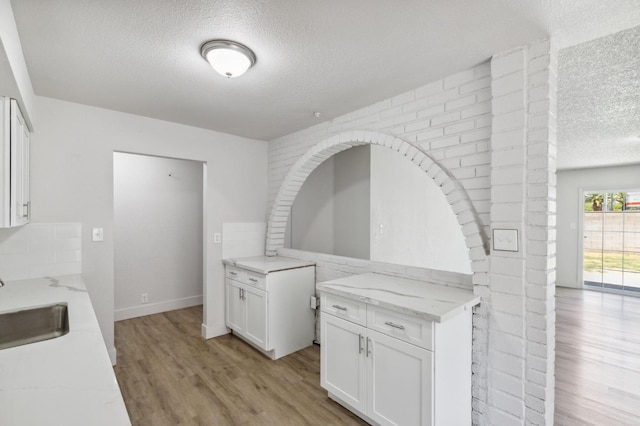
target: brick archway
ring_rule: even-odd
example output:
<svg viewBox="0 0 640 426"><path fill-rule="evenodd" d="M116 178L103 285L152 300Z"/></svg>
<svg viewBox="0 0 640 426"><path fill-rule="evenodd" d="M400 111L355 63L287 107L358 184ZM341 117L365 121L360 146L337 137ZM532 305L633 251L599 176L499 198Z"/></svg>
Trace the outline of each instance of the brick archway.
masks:
<svg viewBox="0 0 640 426"><path fill-rule="evenodd" d="M479 216L466 191L450 172L419 147L392 135L377 132L363 131L353 131L338 134L322 141L315 145L296 161L285 177L276 196L269 216L266 243L266 254L271 257L284 245L285 229L293 203L300 189L313 170L324 161L337 153L356 146L369 144L383 146L393 150L420 167L441 189L452 208L461 227L469 253L474 249L480 248L485 255L489 255L489 239L480 221Z"/></svg>

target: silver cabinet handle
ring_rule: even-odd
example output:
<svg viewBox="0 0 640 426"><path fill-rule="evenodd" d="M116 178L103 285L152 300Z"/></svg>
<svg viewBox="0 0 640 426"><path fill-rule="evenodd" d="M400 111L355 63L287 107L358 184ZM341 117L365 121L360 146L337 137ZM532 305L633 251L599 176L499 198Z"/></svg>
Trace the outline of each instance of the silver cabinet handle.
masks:
<svg viewBox="0 0 640 426"><path fill-rule="evenodd" d="M30 214L30 202L26 202L28 203L23 204L23 211L27 210L26 211L26 213L23 213L23 217L29 218Z"/></svg>
<svg viewBox="0 0 640 426"><path fill-rule="evenodd" d="M339 305L333 304L335 305L332 305L333 308L344 311L347 311L347 308Z"/></svg>
<svg viewBox="0 0 640 426"><path fill-rule="evenodd" d="M396 329L405 330L405 327L403 325L399 325L394 323L390 321L388 321L384 323L384 324Z"/></svg>
<svg viewBox="0 0 640 426"><path fill-rule="evenodd" d="M235 276L237 275L237 272L231 271L230 270L229 274Z"/></svg>
<svg viewBox="0 0 640 426"><path fill-rule="evenodd" d="M371 339L368 337L367 336L366 343L366 356L368 357L371 353L370 347L370 343Z"/></svg>
<svg viewBox="0 0 640 426"><path fill-rule="evenodd" d="M254 282L258 282L258 280L254 278L249 278L249 281Z"/></svg>
<svg viewBox="0 0 640 426"><path fill-rule="evenodd" d="M359 350L359 354L361 354L363 350L363 341L364 335L363 337L360 333L358 336Z"/></svg>

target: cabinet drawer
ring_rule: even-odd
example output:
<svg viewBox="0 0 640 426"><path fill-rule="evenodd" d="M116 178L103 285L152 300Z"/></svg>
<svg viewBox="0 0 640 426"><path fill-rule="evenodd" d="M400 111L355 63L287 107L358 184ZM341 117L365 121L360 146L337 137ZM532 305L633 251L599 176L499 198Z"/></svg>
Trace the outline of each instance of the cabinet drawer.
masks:
<svg viewBox="0 0 640 426"><path fill-rule="evenodd" d="M363 302L331 294L323 293L321 297L321 310L339 317L361 325L366 325L366 304Z"/></svg>
<svg viewBox="0 0 640 426"><path fill-rule="evenodd" d="M429 350L433 350L433 322L377 307L369 305L367 313L367 327L369 328Z"/></svg>
<svg viewBox="0 0 640 426"><path fill-rule="evenodd" d="M257 287L263 289L265 288L265 283L266 279L265 275L260 274L249 271L247 271L246 274L246 279L245 283L248 285Z"/></svg>
<svg viewBox="0 0 640 426"><path fill-rule="evenodd" d="M243 282L243 283L246 281L247 273L245 270L232 266L227 265L225 268L225 277L236 281Z"/></svg>

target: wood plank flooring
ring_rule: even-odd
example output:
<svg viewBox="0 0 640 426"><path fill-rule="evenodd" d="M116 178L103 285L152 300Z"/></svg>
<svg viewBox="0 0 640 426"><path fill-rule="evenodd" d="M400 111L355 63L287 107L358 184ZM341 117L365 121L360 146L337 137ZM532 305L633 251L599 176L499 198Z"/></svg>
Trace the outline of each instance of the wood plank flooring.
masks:
<svg viewBox="0 0 640 426"><path fill-rule="evenodd" d="M640 425L640 298L585 290L556 288L556 387L555 424L564 426L583 425L613 426L630 425Z"/></svg>
<svg viewBox="0 0 640 426"><path fill-rule="evenodd" d="M206 341L200 338L202 307L195 307L115 323L118 363L115 370L132 422L136 425L361 425L365 423L329 399L319 384L319 348L314 346L276 361L269 360L234 336L228 335ZM640 298L588 291L558 288L556 294L556 389L555 424L563 426L586 425L640 425Z"/></svg>
<svg viewBox="0 0 640 426"><path fill-rule="evenodd" d="M202 307L200 306L118 322L114 325L118 360L115 371L133 425L173 426L182 425L360 425L366 424L348 411L329 399L325 390L320 387L319 370L320 361L319 346L313 346L275 361L271 361L233 335L227 335L205 341L201 337Z"/></svg>

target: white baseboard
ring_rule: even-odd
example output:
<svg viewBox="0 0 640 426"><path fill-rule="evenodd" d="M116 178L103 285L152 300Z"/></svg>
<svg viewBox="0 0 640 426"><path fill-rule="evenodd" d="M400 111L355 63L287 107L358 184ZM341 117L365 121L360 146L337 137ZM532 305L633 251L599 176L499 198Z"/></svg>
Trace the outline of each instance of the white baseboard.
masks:
<svg viewBox="0 0 640 426"><path fill-rule="evenodd" d="M115 321L119 321L139 317L163 312L195 306L203 304L203 295L184 298L150 304L139 305L132 307L115 310L114 315Z"/></svg>
<svg viewBox="0 0 640 426"><path fill-rule="evenodd" d="M229 328L227 328L225 324L215 324L211 326L207 326L206 324L202 324L201 329L202 337L205 339L209 339L226 334L230 332Z"/></svg>

